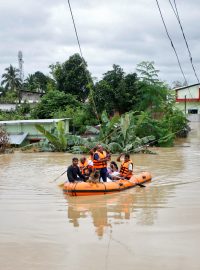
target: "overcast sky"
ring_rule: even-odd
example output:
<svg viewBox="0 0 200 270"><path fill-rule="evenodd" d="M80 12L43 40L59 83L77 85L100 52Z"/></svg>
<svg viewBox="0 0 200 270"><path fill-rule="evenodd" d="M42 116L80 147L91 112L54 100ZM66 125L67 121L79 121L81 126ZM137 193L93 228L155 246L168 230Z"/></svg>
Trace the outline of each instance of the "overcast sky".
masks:
<svg viewBox="0 0 200 270"><path fill-rule="evenodd" d="M177 60L166 33L155 0L70 0L83 54L92 75L100 79L105 72L112 69L112 64L117 64L121 66L126 73L134 72L138 63L142 61L154 61L156 68L160 70L160 79L164 80L170 84L175 80L184 81L178 65ZM49 70L48 66L53 63L66 61L73 54L79 52L70 12L67 0L7 0L5 1L0 1L0 9L1 13L0 20L0 79L5 68L11 64L18 68L18 60L17 56L20 49L23 53L25 78L29 73L33 73L38 70L48 74ZM200 48L199 44L200 38L199 22L200 8L200 0L176 0L179 14L188 43L193 57L193 61L198 77L200 77ZM185 45L179 25L168 0L159 0L160 7L162 11L168 30L178 54L184 72L189 84L193 84L197 83L189 58L188 52Z"/></svg>

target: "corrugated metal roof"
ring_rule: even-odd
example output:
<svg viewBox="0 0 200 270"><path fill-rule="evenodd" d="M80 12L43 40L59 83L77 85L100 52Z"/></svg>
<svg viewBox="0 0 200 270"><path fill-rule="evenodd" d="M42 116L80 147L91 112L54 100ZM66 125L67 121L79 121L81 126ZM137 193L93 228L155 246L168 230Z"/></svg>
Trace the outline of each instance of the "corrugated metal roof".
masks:
<svg viewBox="0 0 200 270"><path fill-rule="evenodd" d="M198 85L200 86L200 84L198 83L196 84L185 86L173 88L172 90L181 90L195 86L199 86Z"/></svg>
<svg viewBox="0 0 200 270"><path fill-rule="evenodd" d="M18 134L12 134L8 135L9 139L9 143L14 145L18 145L22 144L22 143L26 138L28 134L29 133L22 133Z"/></svg>
<svg viewBox="0 0 200 270"><path fill-rule="evenodd" d="M63 118L61 119L43 119L27 120L18 120L4 121L0 121L0 125L7 124L32 124L36 123L34 124L39 123L49 123L58 122L64 120L69 119L71 118Z"/></svg>

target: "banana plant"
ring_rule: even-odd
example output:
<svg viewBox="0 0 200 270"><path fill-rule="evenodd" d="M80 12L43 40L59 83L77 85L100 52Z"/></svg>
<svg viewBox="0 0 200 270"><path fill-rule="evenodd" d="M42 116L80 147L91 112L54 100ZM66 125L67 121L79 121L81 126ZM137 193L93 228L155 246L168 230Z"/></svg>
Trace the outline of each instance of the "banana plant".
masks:
<svg viewBox="0 0 200 270"><path fill-rule="evenodd" d="M39 132L41 132L45 137L51 144L53 147L55 151L57 151L61 152L66 150L67 148L67 138L65 134L64 125L63 121L59 121L56 125L56 127L54 133L55 134L53 134L45 129L42 125L36 124L35 126Z"/></svg>
<svg viewBox="0 0 200 270"><path fill-rule="evenodd" d="M140 149L150 141L154 140L156 138L153 136L145 136L141 138L139 138L136 134L136 129L142 124L144 116L138 117L140 118L135 117L135 112L129 112L121 117L116 130L116 134L112 136L112 140L108 145L111 151L127 152L138 152L138 149Z"/></svg>

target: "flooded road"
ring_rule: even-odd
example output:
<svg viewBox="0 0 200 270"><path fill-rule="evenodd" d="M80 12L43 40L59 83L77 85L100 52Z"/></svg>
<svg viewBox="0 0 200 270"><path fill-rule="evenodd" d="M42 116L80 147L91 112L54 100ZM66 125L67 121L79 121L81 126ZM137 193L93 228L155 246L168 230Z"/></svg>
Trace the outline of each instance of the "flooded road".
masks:
<svg viewBox="0 0 200 270"><path fill-rule="evenodd" d="M57 182L49 183L62 173L71 162L72 155L64 153L19 153L0 156L0 269L5 270L65 270L121 270L122 266L125 270L158 270L162 269L177 270L200 270L199 244L200 238L200 123L193 123L189 138L179 140L173 148L153 149L158 155L132 155L136 171L149 170L153 176L152 182L147 184L145 188L136 187L118 194L86 197L65 197L56 183L65 180L64 175Z"/></svg>

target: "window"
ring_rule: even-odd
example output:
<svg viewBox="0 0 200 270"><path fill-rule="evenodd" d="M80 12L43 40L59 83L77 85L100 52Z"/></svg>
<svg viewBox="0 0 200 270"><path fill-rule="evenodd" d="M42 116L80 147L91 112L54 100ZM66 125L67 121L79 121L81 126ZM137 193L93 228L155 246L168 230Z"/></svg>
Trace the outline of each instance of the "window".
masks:
<svg viewBox="0 0 200 270"><path fill-rule="evenodd" d="M188 109L188 114L198 114L198 109Z"/></svg>

